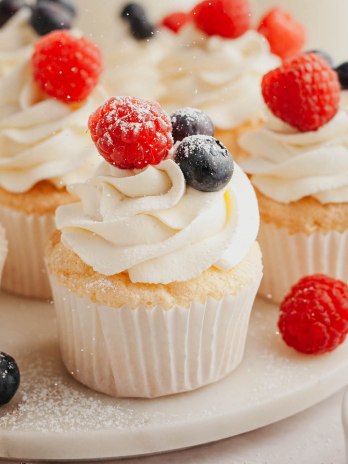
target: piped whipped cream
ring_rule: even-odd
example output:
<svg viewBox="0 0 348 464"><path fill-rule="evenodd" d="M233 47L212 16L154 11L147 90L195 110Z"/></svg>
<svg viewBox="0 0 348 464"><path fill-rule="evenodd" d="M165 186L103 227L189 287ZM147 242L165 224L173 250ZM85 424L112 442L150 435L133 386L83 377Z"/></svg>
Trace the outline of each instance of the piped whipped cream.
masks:
<svg viewBox="0 0 348 464"><path fill-rule="evenodd" d="M30 63L28 60L0 81L0 187L15 193L25 192L35 185L38 181L47 180L61 188L72 182L78 182L90 177L100 163L100 158L88 134L87 123L89 115L105 98L105 94L101 88L96 89L86 101L78 106L68 105L41 94L32 79Z"/></svg>
<svg viewBox="0 0 348 464"><path fill-rule="evenodd" d="M156 166L149 166L143 170L127 171L103 163L99 169L98 174L84 184L80 183L69 187L70 192L80 198L80 202L60 207L56 214L56 226L62 233L62 242L76 253L84 262L103 275L112 275L127 271L132 282L163 284L194 278L213 265L221 269L228 269L238 264L245 257L256 238L259 225L258 207L254 191L247 177L236 164L232 180L226 188L218 192L204 193L187 186L181 168L169 158Z"/></svg>
<svg viewBox="0 0 348 464"><path fill-rule="evenodd" d="M181 106L187 106L187 101L192 106L207 112L218 129L230 129L248 122L258 121L263 115L262 99L260 89L261 78L266 72L279 66L280 62L279 58L271 54L268 43L265 38L255 31L249 31L235 39L227 39L216 36L208 37L191 25L186 25L177 36L177 45L160 63L163 84L166 89L160 100L161 104L171 112Z"/></svg>
<svg viewBox="0 0 348 464"><path fill-rule="evenodd" d="M23 7L0 29L0 78L16 67L16 65L23 61L30 56L32 49L32 45L37 41L37 35L28 23L30 16L30 9Z"/></svg>
<svg viewBox="0 0 348 464"><path fill-rule="evenodd" d="M263 194L281 203L289 203L311 195L323 204L348 202L348 114L341 109L332 120L317 131L307 132L300 132L270 114L267 124L261 129L243 134L239 140L240 146L251 156L241 164L246 172L252 175L252 182Z"/></svg>

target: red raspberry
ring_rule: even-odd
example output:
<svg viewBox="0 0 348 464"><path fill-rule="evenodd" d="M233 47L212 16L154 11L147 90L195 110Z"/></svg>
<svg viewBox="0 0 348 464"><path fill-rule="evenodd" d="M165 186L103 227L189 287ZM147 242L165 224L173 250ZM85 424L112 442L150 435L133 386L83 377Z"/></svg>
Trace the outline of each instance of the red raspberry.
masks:
<svg viewBox="0 0 348 464"><path fill-rule="evenodd" d="M66 103L80 102L86 99L98 83L102 68L101 53L98 47L83 37L77 38L66 31L55 31L45 36L37 42L35 46L32 61L34 79L42 91L48 95Z"/></svg>
<svg viewBox="0 0 348 464"><path fill-rule="evenodd" d="M191 16L190 13L182 12L175 12L170 14L163 18L162 23L163 26L166 27L171 30L175 33L178 33L181 28L185 25L191 20Z"/></svg>
<svg viewBox="0 0 348 464"><path fill-rule="evenodd" d="M195 7L192 12L193 20L198 28L204 32L209 36L214 35L218 35L225 38L236 38L242 35L250 28L251 20L251 11L247 0L204 0Z"/></svg>
<svg viewBox="0 0 348 464"><path fill-rule="evenodd" d="M285 342L290 346L303 353L310 354L319 354L334 350L340 344L344 341L348 331L348 285L341 281L319 274L302 278L291 290L281 304L278 326Z"/></svg>
<svg viewBox="0 0 348 464"><path fill-rule="evenodd" d="M268 12L262 19L258 28L259 33L266 37L270 45L271 51L282 58L282 59L294 57L295 55L299 54L305 42L305 29L302 23L296 21L289 13L278 7L275 7Z"/></svg>
<svg viewBox="0 0 348 464"><path fill-rule="evenodd" d="M124 97L111 97L89 117L89 127L92 139L101 155L111 164L123 169L143 168L147 165L156 165L167 157L169 151L173 144L170 118L157 103L138 98Z"/></svg>
<svg viewBox="0 0 348 464"><path fill-rule="evenodd" d="M274 115L303 132L316 130L331 120L338 111L340 98L340 85L336 72L330 68L329 64L317 54L307 53L290 60L285 61L283 65L265 75L262 81L262 93L265 102Z"/></svg>

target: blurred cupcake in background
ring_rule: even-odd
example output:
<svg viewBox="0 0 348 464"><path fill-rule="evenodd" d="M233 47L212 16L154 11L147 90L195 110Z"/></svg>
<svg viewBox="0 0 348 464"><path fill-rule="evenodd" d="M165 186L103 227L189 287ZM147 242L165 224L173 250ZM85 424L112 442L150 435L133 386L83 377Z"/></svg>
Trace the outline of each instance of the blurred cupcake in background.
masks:
<svg viewBox="0 0 348 464"><path fill-rule="evenodd" d="M264 109L260 89L261 78L267 72L280 64L280 57L271 52L271 46L281 37L289 54L297 53L303 45L304 39L303 27L290 18L285 27L283 18L280 14L274 19L274 12L270 12L260 23L264 25L259 32L251 28L251 11L247 0L204 0L192 10L188 20L184 21L175 38L176 45L166 55L160 63L162 83L165 90L160 99L161 104L170 112L185 105L196 107L208 113L215 125L217 138L222 140L234 155L238 156L240 151L237 141L241 133L259 126L264 116ZM301 39L294 44L294 33L300 28ZM273 21L265 21L269 15ZM286 53L278 48L277 53Z"/></svg>
<svg viewBox="0 0 348 464"><path fill-rule="evenodd" d="M25 60L30 58L34 44L38 41L41 36L58 29L71 29L76 15L76 9L74 3L70 0L65 0L61 2L50 0L38 0L34 3L23 0L0 0L0 78L7 74L19 64Z"/></svg>
<svg viewBox="0 0 348 464"><path fill-rule="evenodd" d="M100 51L95 45L82 37L77 37L66 31L56 31L44 37L35 45L33 55L0 81L0 221L6 229L9 242L9 251L2 282L2 289L22 295L45 298L50 296L50 289L44 267L43 252L47 238L54 228L54 213L57 206L73 201L73 196L65 190L68 183L85 179L91 175L100 160L87 132L88 115L104 98L104 94L98 83L102 68Z"/></svg>
<svg viewBox="0 0 348 464"><path fill-rule="evenodd" d="M291 286L303 276L320 273L348 282L348 113L339 108L341 91L337 74L319 54L307 53L286 62L280 67L264 76L262 83L262 93L269 110L268 120L264 127L243 135L240 140L241 146L249 156L242 164L257 191L261 218L259 238L264 258L264 277L260 290L261 294L279 302Z"/></svg>

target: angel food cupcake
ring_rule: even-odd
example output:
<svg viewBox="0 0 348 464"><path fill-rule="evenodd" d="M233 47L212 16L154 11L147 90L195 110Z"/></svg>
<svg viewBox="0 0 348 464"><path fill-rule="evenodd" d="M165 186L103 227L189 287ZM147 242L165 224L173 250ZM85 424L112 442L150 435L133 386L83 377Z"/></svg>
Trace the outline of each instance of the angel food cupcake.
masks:
<svg viewBox="0 0 348 464"><path fill-rule="evenodd" d="M87 123L89 114L104 98L100 89L93 90L97 84L101 69L101 58L98 48L85 39L73 37L70 33L58 31L48 35L37 43L32 59L22 64L0 82L0 220L6 229L9 242L9 253L4 272L2 287L6 290L23 295L43 298L50 296L50 289L44 267L43 254L46 239L54 230L54 213L57 206L74 200L65 187L69 182L83 180L90 176L99 162L99 157L87 133Z"/></svg>
<svg viewBox="0 0 348 464"><path fill-rule="evenodd" d="M30 58L32 51L34 45L41 36L58 29L68 29L72 27L73 20L76 14L75 6L68 0L61 2L53 2L49 0L38 0L37 3L29 7L24 0L1 0L0 5L0 78L5 75L26 59Z"/></svg>
<svg viewBox="0 0 348 464"><path fill-rule="evenodd" d="M176 45L160 63L162 82L165 91L160 100L162 105L170 112L187 104L207 112L215 124L217 135L235 155L238 151L236 141L239 133L259 125L263 115L262 99L260 92L260 82L263 75L280 64L280 59L271 53L268 41L259 33L251 29L250 10L246 0L215 0L200 2L192 12L192 21L180 29L176 37Z"/></svg>
<svg viewBox="0 0 348 464"><path fill-rule="evenodd" d="M283 66L267 74L263 79L262 88L264 99L271 112L267 124L261 129L243 135L240 140L241 147L252 157L242 164L257 190L261 217L261 225L259 238L264 257L265 275L260 289L262 294L270 297L275 301L281 301L291 286L302 277L310 274L321 273L348 282L348 114L339 108L340 88L337 75L322 58L315 54L304 54L295 59L285 62Z"/></svg>
<svg viewBox="0 0 348 464"><path fill-rule="evenodd" d="M58 230L48 249L47 260L58 320L62 356L67 369L75 378L93 389L118 397L155 397L191 390L218 380L236 368L242 359L250 313L262 274L261 253L255 241L259 222L256 198L250 182L221 143L209 135L190 135L172 147L171 125L168 117L156 103L128 97L117 97L110 99L91 116L89 124L92 137L99 151L109 163L104 162L95 176L86 183L72 185L69 190L80 201L59 208L55 217Z"/></svg>

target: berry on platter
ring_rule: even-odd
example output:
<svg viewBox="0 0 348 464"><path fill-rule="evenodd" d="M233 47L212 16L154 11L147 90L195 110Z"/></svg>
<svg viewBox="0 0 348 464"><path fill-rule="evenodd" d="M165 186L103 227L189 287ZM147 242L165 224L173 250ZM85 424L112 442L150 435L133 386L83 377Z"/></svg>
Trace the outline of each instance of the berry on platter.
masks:
<svg viewBox="0 0 348 464"><path fill-rule="evenodd" d="M73 21L73 17L69 11L62 7L58 4L45 1L41 1L36 5L32 8L32 12L30 20L31 25L38 35L42 36L47 34L55 30L70 29L72 28Z"/></svg>
<svg viewBox="0 0 348 464"><path fill-rule="evenodd" d="M202 0L191 12L195 26L209 36L216 35L226 38L237 38L246 32L251 27L251 12L248 0Z"/></svg>
<svg viewBox="0 0 348 464"><path fill-rule="evenodd" d="M176 149L175 154L175 161L180 167L185 177L187 184L197 190L205 192L214 192L223 189L230 181L233 175L234 165L232 157L224 145L219 141L211 136L199 135L192 135L184 139Z"/></svg>
<svg viewBox="0 0 348 464"><path fill-rule="evenodd" d="M0 352L0 406L8 403L12 399L16 392L19 386L20 382L20 372L18 367L14 359L10 356L5 353Z"/></svg>
<svg viewBox="0 0 348 464"><path fill-rule="evenodd" d="M121 18L130 23L129 24L131 33L135 39L140 40L146 40L152 38L155 34L156 30L154 25L150 22L142 5L135 3L129 3L122 9L121 14Z"/></svg>
<svg viewBox="0 0 348 464"><path fill-rule="evenodd" d="M112 165L122 169L141 169L149 165L156 165L166 158L173 144L171 132L171 125L169 117L162 109L158 103L138 98L126 97L111 97L89 117L89 128L92 139L101 155Z"/></svg>
<svg viewBox="0 0 348 464"><path fill-rule="evenodd" d="M291 15L291 14L278 7L273 7L262 19L257 30L261 34L268 40L272 52L283 59L294 57L295 55L299 54L305 42L305 29L302 23L296 21Z"/></svg>
<svg viewBox="0 0 348 464"><path fill-rule="evenodd" d="M286 344L305 354L322 354L333 350L345 340L348 330L348 285L341 281L322 275L318 274L302 278L293 288L280 305L280 316L278 324L279 329Z"/></svg>
<svg viewBox="0 0 348 464"><path fill-rule="evenodd" d="M191 20L191 16L190 13L184 12L175 12L168 15L162 19L162 26L163 26L171 30L175 33L178 33L183 26L187 24Z"/></svg>
<svg viewBox="0 0 348 464"><path fill-rule="evenodd" d="M208 115L202 111L194 108L188 107L180 108L171 115L172 132L174 143L182 140L186 137L193 135L203 135L214 136L214 126L212 121Z"/></svg>
<svg viewBox="0 0 348 464"><path fill-rule="evenodd" d="M23 7L25 6L25 1L23 0L0 0L0 27L1 27L13 16Z"/></svg>
<svg viewBox="0 0 348 464"><path fill-rule="evenodd" d="M67 31L55 31L40 39L35 46L32 58L32 63L34 79L42 91L51 97L53 97L65 103L73 103L80 102L86 99L97 85L102 71L102 66L101 53L98 47L84 37L79 38L75 37Z"/></svg>
<svg viewBox="0 0 348 464"><path fill-rule="evenodd" d="M342 89L348 89L348 62L343 62L345 63L340 64L335 70L337 73L340 84Z"/></svg>
<svg viewBox="0 0 348 464"><path fill-rule="evenodd" d="M73 1L71 0L37 0L37 2L38 4L43 3L49 3L56 4L62 7L68 11L73 17L76 17L77 13L76 7Z"/></svg>
<svg viewBox="0 0 348 464"><path fill-rule="evenodd" d="M324 59L317 54L305 53L291 60L286 60L283 65L268 73L262 78L262 93L265 102L274 115L302 132L315 131L330 121L336 114L339 108L340 94L340 86L337 74Z"/></svg>

